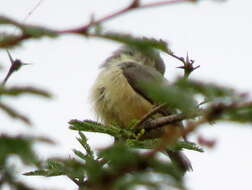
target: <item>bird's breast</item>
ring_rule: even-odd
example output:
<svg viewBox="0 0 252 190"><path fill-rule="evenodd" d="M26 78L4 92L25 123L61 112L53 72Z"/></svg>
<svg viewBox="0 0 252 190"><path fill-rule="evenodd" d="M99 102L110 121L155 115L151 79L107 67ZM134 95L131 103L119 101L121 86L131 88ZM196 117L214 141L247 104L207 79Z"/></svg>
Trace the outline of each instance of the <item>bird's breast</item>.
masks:
<svg viewBox="0 0 252 190"><path fill-rule="evenodd" d="M132 121L141 119L144 115L152 109L153 105L149 102L132 88L128 82L119 66L111 66L110 68L106 68L99 74L97 79L93 87L91 96L95 112L99 118L107 124L116 124L122 127L127 127Z"/></svg>

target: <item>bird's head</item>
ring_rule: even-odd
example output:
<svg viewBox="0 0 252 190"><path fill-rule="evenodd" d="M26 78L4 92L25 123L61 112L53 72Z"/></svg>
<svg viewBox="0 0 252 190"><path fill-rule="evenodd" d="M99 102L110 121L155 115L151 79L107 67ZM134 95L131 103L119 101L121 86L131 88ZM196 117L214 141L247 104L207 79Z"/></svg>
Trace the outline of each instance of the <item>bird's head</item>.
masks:
<svg viewBox="0 0 252 190"><path fill-rule="evenodd" d="M103 67L107 67L115 65L124 63L125 62L129 62L129 61L144 65L149 66L154 68L162 74L166 73L165 72L165 65L161 57L159 52L156 49L152 48L148 48L148 50L142 50L132 47L126 46L124 46L118 50L114 52L112 56L108 58L102 66Z"/></svg>

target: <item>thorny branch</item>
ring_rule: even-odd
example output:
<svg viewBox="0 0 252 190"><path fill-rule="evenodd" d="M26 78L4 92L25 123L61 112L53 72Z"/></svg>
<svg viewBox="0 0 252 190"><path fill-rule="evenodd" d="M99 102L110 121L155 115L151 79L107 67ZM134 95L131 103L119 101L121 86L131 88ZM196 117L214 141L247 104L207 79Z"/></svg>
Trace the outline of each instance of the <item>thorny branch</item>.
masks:
<svg viewBox="0 0 252 190"><path fill-rule="evenodd" d="M246 106L252 106L252 102L246 102L244 103L220 104L216 104L211 106L207 109L201 110L200 109L198 113L193 113L190 115L186 115L182 113L175 114L168 116L157 118L150 122L142 123L146 125L145 126L141 126L148 131L150 129L157 129L161 127L165 127L165 125L170 124L171 124L188 119L198 118L198 120L188 122L187 126L183 129L181 129L179 134L164 134L163 138L163 142L161 144L148 154L152 155L158 152L163 150L169 145L176 141L178 138L186 136L197 129L200 125L214 121L215 121L219 120L222 114L226 111L232 109L237 109Z"/></svg>
<svg viewBox="0 0 252 190"><path fill-rule="evenodd" d="M191 119L199 117L202 117L197 121L193 122L189 122L185 129L181 131L183 131L181 135L187 135L197 127L203 123L211 122L214 121L219 120L220 116L227 110L234 109L238 109L242 107L251 106L252 102L247 102L243 103L239 103L225 104L221 103L212 105L208 108L204 109L200 109L196 112L188 114L180 113L174 114L167 116L157 118L152 120L148 122L144 122L144 116L143 118L142 125L141 127L146 130L151 130L164 127L166 125L175 123L187 119ZM154 111L157 108L153 108Z"/></svg>
<svg viewBox="0 0 252 190"><path fill-rule="evenodd" d="M99 34L89 32L89 29L93 27L101 24L107 21L124 14L129 12L133 10L138 10L147 8L151 8L168 5L171 5L179 3L193 2L197 2L197 0L173 0L161 1L150 3L142 4L141 5L140 0L132 0L132 2L126 7L113 13L111 13L97 20L95 20L91 19L89 23L83 26L75 28L65 30L61 30L45 29L45 36L49 36L52 37L63 34L79 34L83 35L87 37L105 37ZM35 38L42 37L41 33L37 34L34 36L30 33L29 32L29 27L28 25L26 26L21 23L15 22L17 21L12 21L12 24L21 30L21 34L12 36L12 35L8 36L8 35L0 41L0 47L5 48L3 47L8 47L13 46L25 40ZM37 27L37 29L42 29L41 27ZM5 20L5 17L1 19ZM24 28L28 27L28 29ZM4 20L3 23L5 22ZM35 29L36 31L36 26Z"/></svg>
<svg viewBox="0 0 252 190"><path fill-rule="evenodd" d="M72 33L83 34L87 34L88 29L93 26L98 25L114 18L120 16L133 10L148 8L158 7L159 6L170 5L179 3L190 2L196 2L196 0L175 0L161 1L152 3L142 4L141 5L140 0L132 0L132 2L126 7L113 13L103 17L102 18L95 21L92 21L92 20L87 24L83 26L78 28L60 31L60 33Z"/></svg>
<svg viewBox="0 0 252 190"><path fill-rule="evenodd" d="M173 52L169 51L167 52L165 52L169 55L176 59L177 59L183 63L183 66L176 67L184 70L184 78L186 78L187 79L192 72L200 67L200 65L194 67L194 60L190 59L188 54L187 52L186 60L184 57L180 57L174 54Z"/></svg>

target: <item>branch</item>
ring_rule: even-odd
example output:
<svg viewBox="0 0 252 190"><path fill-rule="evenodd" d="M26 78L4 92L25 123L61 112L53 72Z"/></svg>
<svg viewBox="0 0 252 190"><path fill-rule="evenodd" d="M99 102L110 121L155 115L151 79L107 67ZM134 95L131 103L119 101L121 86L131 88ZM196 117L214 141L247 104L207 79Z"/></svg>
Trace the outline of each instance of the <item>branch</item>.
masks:
<svg viewBox="0 0 252 190"><path fill-rule="evenodd" d="M155 3L142 4L141 5L140 0L132 0L132 2L126 7L111 14L105 16L95 21L92 21L92 20L87 24L83 26L78 28L60 31L60 33L70 33L83 34L87 34L88 29L93 26L98 25L114 18L120 16L133 10L143 9L147 8L151 8L160 6L169 5L180 3L189 2L196 2L196 0L173 0L154 2Z"/></svg>
<svg viewBox="0 0 252 190"><path fill-rule="evenodd" d="M186 114L181 113L179 114L175 114L168 116L160 117L150 121L144 122L142 127L147 131L148 131L160 128L165 126L166 125L175 123L181 121L185 119L188 119L188 116L184 115Z"/></svg>
<svg viewBox="0 0 252 190"><path fill-rule="evenodd" d="M18 44L25 40L30 39L38 39L42 37L58 37L59 35L68 34L79 34L83 35L87 37L99 37L104 38L104 35L100 35L95 32L92 33L88 31L91 27L99 25L107 21L117 17L133 10L137 10L147 8L152 8L160 6L178 4L176 3L195 2L198 0L177 0L161 1L153 3L142 4L141 5L139 0L132 0L132 2L126 7L113 13L107 15L95 21L91 19L91 21L87 24L83 26L75 28L64 30L56 30L38 26L27 25L8 18L3 16L0 16L0 24L5 25L9 24L14 26L20 29L21 30L21 34L17 35L7 34L1 34L0 43L0 48L4 48L17 45Z"/></svg>
<svg viewBox="0 0 252 190"><path fill-rule="evenodd" d="M198 126L204 123L211 122L219 120L225 120L225 118L221 118L222 114L228 112L228 111L242 108L252 106L252 102L250 100L249 102L237 103L225 104L221 103L217 104L214 104L205 109L199 109L198 112L194 112L189 114L182 113L174 114L167 116L157 118L150 121L145 120L141 122L143 123L142 124L141 128L146 130L147 131L153 130L164 127L165 125L174 124L181 121L188 119L191 119L202 116L200 117L202 118L195 122L189 122L189 123L186 128L183 129L182 132L181 136L185 136L189 134L191 132ZM155 108L152 110L155 111Z"/></svg>
<svg viewBox="0 0 252 190"><path fill-rule="evenodd" d="M0 102L0 110L4 111L6 113L11 117L15 119L15 118L19 119L28 125L31 125L31 121L26 116L19 113L14 109L5 104L4 104Z"/></svg>
<svg viewBox="0 0 252 190"><path fill-rule="evenodd" d="M159 117L149 121L147 119L152 115L159 111L160 111L161 108L163 108L164 104L154 108L148 113L144 116L136 126L140 127L137 130L145 129L147 131L158 129L164 127L165 125L174 124L181 121L198 117L204 115L205 112L206 114L206 110L200 110L199 108L198 112L194 112L189 114L181 113L171 114L173 115Z"/></svg>
<svg viewBox="0 0 252 190"><path fill-rule="evenodd" d="M24 20L25 21L36 11L43 2L45 0L40 0L36 3L38 4L35 4L35 5L28 13L25 17Z"/></svg>
<svg viewBox="0 0 252 190"><path fill-rule="evenodd" d="M163 108L165 108L163 107L167 104L162 104L160 105L159 105L155 107L149 112L143 116L141 120L137 122L133 128L136 129L140 127L145 121L153 115L158 112Z"/></svg>

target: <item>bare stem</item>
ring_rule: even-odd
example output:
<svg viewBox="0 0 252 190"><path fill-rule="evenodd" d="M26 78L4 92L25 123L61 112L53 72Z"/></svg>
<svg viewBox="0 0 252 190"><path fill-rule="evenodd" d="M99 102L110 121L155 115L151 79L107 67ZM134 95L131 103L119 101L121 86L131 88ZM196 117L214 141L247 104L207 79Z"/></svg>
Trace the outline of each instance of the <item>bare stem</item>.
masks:
<svg viewBox="0 0 252 190"><path fill-rule="evenodd" d="M143 116L141 120L138 122L137 122L133 128L135 129L139 127L149 118L153 115L158 112L163 108L165 108L163 107L167 104L163 104L159 105L155 107L149 112Z"/></svg>
<svg viewBox="0 0 252 190"><path fill-rule="evenodd" d="M113 13L107 15L95 21L92 21L85 25L84 26L73 29L59 31L59 33L73 33L82 34L86 34L88 29L92 26L98 25L114 18L122 15L133 10L143 9L147 8L151 8L160 6L169 5L180 3L189 2L194 2L191 0L174 0L162 1L151 3L141 5L139 2L139 0L132 0L132 2L126 7Z"/></svg>
<svg viewBox="0 0 252 190"><path fill-rule="evenodd" d="M181 57L180 57L176 55L172 52L171 51L169 52L165 52L169 55L176 59L177 59L183 63L183 66L176 67L184 70L184 78L187 79L192 72L200 67L200 65L194 67L194 60L190 59L188 55L188 53L186 57L187 58Z"/></svg>

